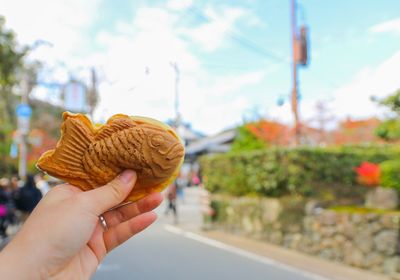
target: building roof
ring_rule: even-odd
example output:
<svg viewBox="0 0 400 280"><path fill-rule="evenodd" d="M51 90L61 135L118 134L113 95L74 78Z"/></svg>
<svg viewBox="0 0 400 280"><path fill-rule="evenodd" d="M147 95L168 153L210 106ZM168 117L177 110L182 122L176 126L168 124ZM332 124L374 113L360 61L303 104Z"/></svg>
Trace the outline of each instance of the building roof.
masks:
<svg viewBox="0 0 400 280"><path fill-rule="evenodd" d="M192 155L200 153L209 152L227 152L230 148L229 143L233 141L236 135L236 130L228 130L218 134L200 139L190 144L186 148L186 155Z"/></svg>
<svg viewBox="0 0 400 280"><path fill-rule="evenodd" d="M178 134L184 139L187 141L193 141L203 137L203 135L198 132L195 131L190 128L190 127L182 125L177 130Z"/></svg>

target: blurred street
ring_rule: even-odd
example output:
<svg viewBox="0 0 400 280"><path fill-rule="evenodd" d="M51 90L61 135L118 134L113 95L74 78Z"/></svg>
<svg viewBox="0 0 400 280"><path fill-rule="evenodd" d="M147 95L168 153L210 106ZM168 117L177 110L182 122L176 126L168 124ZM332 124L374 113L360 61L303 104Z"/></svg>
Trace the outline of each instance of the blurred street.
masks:
<svg viewBox="0 0 400 280"><path fill-rule="evenodd" d="M317 277L300 275L301 271L266 263L264 258L249 253L247 254L241 250L230 247L225 247L219 243L188 231L184 234L178 227L172 226L172 217L164 217L165 205L161 205L158 210L159 218L158 222L150 228L114 251L103 261L93 279L97 280L114 279L172 279L176 280L183 279L228 279L232 280L239 279L267 279L281 280L326 279ZM198 190L190 188L185 190L184 204L181 199L178 210L180 214L179 225L189 229L194 229L201 222L198 194Z"/></svg>

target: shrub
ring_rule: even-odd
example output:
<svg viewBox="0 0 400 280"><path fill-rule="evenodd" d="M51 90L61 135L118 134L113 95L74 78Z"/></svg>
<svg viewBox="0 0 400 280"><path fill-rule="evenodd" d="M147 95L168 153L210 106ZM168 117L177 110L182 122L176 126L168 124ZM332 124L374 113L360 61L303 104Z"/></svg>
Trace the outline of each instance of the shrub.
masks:
<svg viewBox="0 0 400 280"><path fill-rule="evenodd" d="M200 161L205 184L209 191L229 193L235 195L244 195L253 194L273 196L279 196L289 193L298 193L304 195L310 194L313 190L313 186L318 185L342 185L346 186L356 184L356 175L354 170L361 162L366 161L377 163L393 158L394 153L375 150L371 152L366 149L354 150L346 149L298 148L294 149L280 148L272 148L258 151L208 156L202 157Z"/></svg>
<svg viewBox="0 0 400 280"><path fill-rule="evenodd" d="M374 187L379 185L380 183L380 166L377 164L372 163L368 162L362 162L360 166L356 168L355 169L357 173L358 177L357 176L357 181L361 184L368 187Z"/></svg>
<svg viewBox="0 0 400 280"><path fill-rule="evenodd" d="M388 160L380 164L381 170L381 184L383 187L387 187L396 189L396 190L400 191L400 160Z"/></svg>

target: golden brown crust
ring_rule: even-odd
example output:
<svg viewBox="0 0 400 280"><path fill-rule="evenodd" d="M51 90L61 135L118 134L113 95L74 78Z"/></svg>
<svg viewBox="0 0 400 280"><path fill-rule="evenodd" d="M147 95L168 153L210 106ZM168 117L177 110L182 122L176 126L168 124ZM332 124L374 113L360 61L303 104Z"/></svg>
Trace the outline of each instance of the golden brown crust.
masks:
<svg viewBox="0 0 400 280"><path fill-rule="evenodd" d="M37 164L38 168L53 176L75 185L83 190L89 190L103 185L109 182L125 169L134 169L138 175L138 180L127 200L135 201L152 192L160 192L176 178L184 157L184 148L182 142L175 132L167 125L152 119L140 117L131 117L119 114L110 118L105 125L95 127L87 117L81 114L72 114L66 111L63 115L63 122L61 130L61 137L55 149L48 151L42 155Z"/></svg>

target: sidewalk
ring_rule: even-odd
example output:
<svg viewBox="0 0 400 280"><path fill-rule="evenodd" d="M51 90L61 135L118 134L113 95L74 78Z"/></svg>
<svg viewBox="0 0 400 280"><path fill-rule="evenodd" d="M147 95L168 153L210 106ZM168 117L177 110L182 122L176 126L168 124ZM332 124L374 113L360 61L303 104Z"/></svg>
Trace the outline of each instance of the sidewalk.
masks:
<svg viewBox="0 0 400 280"><path fill-rule="evenodd" d="M338 263L332 262L306 254L267 243L219 231L204 231L199 230L191 232L202 236L249 252L281 263L292 267L318 275L328 279L337 280L388 280L393 278L383 275L355 268ZM183 225L182 229L187 230Z"/></svg>
<svg viewBox="0 0 400 280"><path fill-rule="evenodd" d="M199 201L199 194L198 189L194 188L185 189L185 202L179 201L178 208L180 214L179 223L175 228L185 232L183 235L195 235L219 242L221 244L225 244L233 248L237 248L243 252L247 252L253 256L260 256L275 262L288 266L293 267L299 270L312 273L321 276L322 278L336 280L383 280L400 279L400 278L392 278L382 274L378 274L337 263L278 246L268 243L216 230L211 230L205 231L201 230L202 220ZM163 218L163 220L172 225L170 218Z"/></svg>

